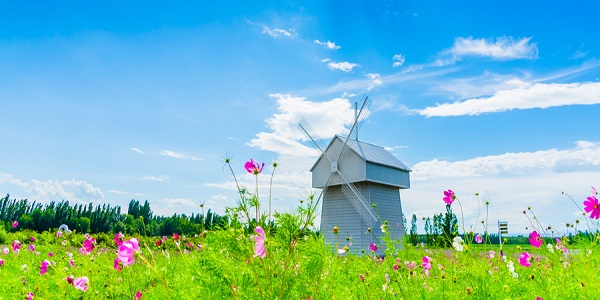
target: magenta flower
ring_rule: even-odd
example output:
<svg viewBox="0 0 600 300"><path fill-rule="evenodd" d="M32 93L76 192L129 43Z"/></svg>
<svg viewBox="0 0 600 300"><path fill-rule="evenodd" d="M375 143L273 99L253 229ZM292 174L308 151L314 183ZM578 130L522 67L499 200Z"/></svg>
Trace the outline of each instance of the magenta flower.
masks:
<svg viewBox="0 0 600 300"><path fill-rule="evenodd" d="M422 266L424 269L426 275L429 276L429 270L430 270L432 266L431 262L431 258L427 256L424 256L422 259Z"/></svg>
<svg viewBox="0 0 600 300"><path fill-rule="evenodd" d="M29 244L28 247L28 249L30 252L34 252L35 250L35 245L33 244Z"/></svg>
<svg viewBox="0 0 600 300"><path fill-rule="evenodd" d="M266 236L264 231L261 226L257 226L254 231L258 234L251 237L255 242L254 249L254 257L261 256L259 257L264 258L266 255L266 248L265 244Z"/></svg>
<svg viewBox="0 0 600 300"><path fill-rule="evenodd" d="M62 231L57 231L56 236L58 237L62 237L62 233L63 235Z"/></svg>
<svg viewBox="0 0 600 300"><path fill-rule="evenodd" d="M137 291L134 297L134 300L138 300L142 298L142 293L139 291Z"/></svg>
<svg viewBox="0 0 600 300"><path fill-rule="evenodd" d="M51 257L55 254L53 252L49 252L48 255L50 257Z"/></svg>
<svg viewBox="0 0 600 300"><path fill-rule="evenodd" d="M2 259L0 259L0 267L3 266L4 262L4 260Z"/></svg>
<svg viewBox="0 0 600 300"><path fill-rule="evenodd" d="M72 276L68 276L66 279L69 284L73 284L74 280L74 277Z"/></svg>
<svg viewBox="0 0 600 300"><path fill-rule="evenodd" d="M13 249L13 252L16 254L18 254L21 247L21 242L18 240L16 240L12 242L11 245Z"/></svg>
<svg viewBox="0 0 600 300"><path fill-rule="evenodd" d="M35 243L36 239L35 237L31 237L30 239L33 243L34 241Z"/></svg>
<svg viewBox="0 0 600 300"><path fill-rule="evenodd" d="M451 205L456 198L455 193L451 190L446 190L448 191L444 191L444 196L443 200L447 205Z"/></svg>
<svg viewBox="0 0 600 300"><path fill-rule="evenodd" d="M265 164L263 162L261 166L260 164L250 159L251 160L245 163L245 168L247 171L247 172L252 174L257 175L263 170Z"/></svg>
<svg viewBox="0 0 600 300"><path fill-rule="evenodd" d="M80 291L86 292L88 288L89 279L85 276L84 276L80 278L75 278L73 281L73 286L77 289L82 290Z"/></svg>
<svg viewBox="0 0 600 300"><path fill-rule="evenodd" d="M48 268L48 267L50 263L48 260L44 260L41 264L40 269L40 275L44 275L47 272Z"/></svg>
<svg viewBox="0 0 600 300"><path fill-rule="evenodd" d="M27 295L27 300L33 300L34 298L34 293L32 292L28 292Z"/></svg>
<svg viewBox="0 0 600 300"><path fill-rule="evenodd" d="M378 248L377 247L374 243L371 242L369 245L369 249L373 252L376 252Z"/></svg>
<svg viewBox="0 0 600 300"><path fill-rule="evenodd" d="M359 274L359 277L362 282L364 282L364 275L363 274Z"/></svg>
<svg viewBox="0 0 600 300"><path fill-rule="evenodd" d="M475 239L476 243L481 244L483 241L482 237L480 236L482 235L477 234L479 235L475 236Z"/></svg>
<svg viewBox="0 0 600 300"><path fill-rule="evenodd" d="M595 219L599 219L600 217L600 209L599 200L594 196L589 196L591 197L587 197L587 199L584 203L584 210L588 213L590 213L590 218Z"/></svg>
<svg viewBox="0 0 600 300"><path fill-rule="evenodd" d="M114 262L113 267L115 270L119 271L123 269L123 266L119 259L120 258L115 258Z"/></svg>
<svg viewBox="0 0 600 300"><path fill-rule="evenodd" d="M529 236L529 241L531 245L537 248L538 248L542 245L543 241L542 237L535 230L531 232Z"/></svg>
<svg viewBox="0 0 600 300"><path fill-rule="evenodd" d="M86 234L85 236L86 238L83 243L83 247L81 249L80 247L80 252L85 255L89 254L94 248L96 243L96 240L93 238Z"/></svg>
<svg viewBox="0 0 600 300"><path fill-rule="evenodd" d="M522 252L522 253L519 259L519 263L523 266L528 267L531 265L531 256L530 254L526 252Z"/></svg>
<svg viewBox="0 0 600 300"><path fill-rule="evenodd" d="M16 220L12 222L12 226L13 228L17 228L18 226L18 220L17 222Z"/></svg>
<svg viewBox="0 0 600 300"><path fill-rule="evenodd" d="M128 266L132 264L135 260L134 253L139 250L139 242L137 238L132 238L128 241L124 241L119 247L118 254L118 259L124 266Z"/></svg>
<svg viewBox="0 0 600 300"><path fill-rule="evenodd" d="M70 262L68 263L72 266L70 267L74 267L75 265L75 263L73 259L72 259L68 261Z"/></svg>
<svg viewBox="0 0 600 300"><path fill-rule="evenodd" d="M123 241L125 237L121 232L115 234L114 241L117 246L120 246Z"/></svg>

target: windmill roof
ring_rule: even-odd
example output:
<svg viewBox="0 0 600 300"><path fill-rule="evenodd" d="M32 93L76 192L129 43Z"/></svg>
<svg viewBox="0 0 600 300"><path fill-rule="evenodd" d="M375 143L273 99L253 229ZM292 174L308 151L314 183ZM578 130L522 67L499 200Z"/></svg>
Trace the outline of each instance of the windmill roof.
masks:
<svg viewBox="0 0 600 300"><path fill-rule="evenodd" d="M348 147L363 159L367 162L382 165L401 170L410 172L411 171L408 167L392 154L386 150L382 147L378 146L369 143L348 139ZM336 135L331 141L327 147L326 146L325 152L332 145L336 138L345 143L345 138ZM323 155L321 155L317 160L311 169L311 172L321 159L322 159Z"/></svg>

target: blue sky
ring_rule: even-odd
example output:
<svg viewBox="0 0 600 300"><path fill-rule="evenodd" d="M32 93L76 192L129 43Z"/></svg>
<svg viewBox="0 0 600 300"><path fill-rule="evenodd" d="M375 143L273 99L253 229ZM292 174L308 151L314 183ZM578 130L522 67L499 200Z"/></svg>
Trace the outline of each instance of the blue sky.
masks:
<svg viewBox="0 0 600 300"><path fill-rule="evenodd" d="M148 200L157 214L198 212L200 202L220 213L237 201L234 183L222 160L227 153L233 155L233 169L245 185L254 187L253 179L242 167L249 158L265 163L280 162L274 178L274 208L289 211L310 191L310 168L318 156L295 126L303 116L327 142L335 134L345 134L353 118L352 104L367 94L373 101L369 115L360 131L360 140L386 147L412 169L412 188L401 193L405 215L429 216L444 210L443 191L452 188L462 201L467 224L474 224L477 216L477 199L490 202L490 223L506 219L515 232L524 232L528 222L521 211L530 206L544 226L550 225L564 233L564 223L582 218L577 208L560 192L568 192L579 204L589 195L591 186L600 186L600 132L596 126L600 110L600 40L596 35L600 6L592 1L557 3L511 1L495 4L471 0L458 5L444 1L401 1L263 2L247 4L243 2L158 4L143 2L84 4L72 0L55 3L0 3L0 139L0 193L46 203L52 200L126 206L131 199ZM261 197L267 199L270 168L266 167L259 184Z"/></svg>

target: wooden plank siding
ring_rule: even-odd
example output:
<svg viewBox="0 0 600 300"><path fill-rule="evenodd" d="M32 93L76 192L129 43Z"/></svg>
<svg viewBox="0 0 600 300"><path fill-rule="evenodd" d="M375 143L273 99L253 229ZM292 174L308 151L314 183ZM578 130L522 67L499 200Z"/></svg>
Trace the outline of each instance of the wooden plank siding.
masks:
<svg viewBox="0 0 600 300"><path fill-rule="evenodd" d="M352 245L350 249L353 253L360 254L362 249L368 252L368 247L371 242L375 243L382 242L382 234L380 226L386 220L388 221L390 233L393 240L401 240L404 235L404 227L402 217L402 210L400 200L399 188L380 184L370 183L357 183L356 186L366 200L371 204L375 203L377 205L376 212L379 212L380 220L370 234L367 230L368 227L350 202L343 193L340 186L330 186L324 196L322 209L321 230L325 237L326 242L334 249L336 245L340 248L348 244L346 237L351 237ZM334 226L338 226L339 230L338 236L333 233Z"/></svg>

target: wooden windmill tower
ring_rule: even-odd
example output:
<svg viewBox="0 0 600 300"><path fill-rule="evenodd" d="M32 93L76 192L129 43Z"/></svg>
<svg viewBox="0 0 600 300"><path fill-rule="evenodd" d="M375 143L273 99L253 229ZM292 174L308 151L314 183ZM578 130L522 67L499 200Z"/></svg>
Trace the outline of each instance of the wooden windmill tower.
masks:
<svg viewBox="0 0 600 300"><path fill-rule="evenodd" d="M362 121L366 117L371 101L366 97L360 106L360 110L356 109L355 121L347 137L335 136L326 147L319 144L320 139L304 119L299 126L305 134L322 153L311 169L312 175L312 188L322 188L322 199L321 232L325 237L326 241L332 245L339 243L340 248L347 244L346 236L351 237L352 244L350 251L361 254L361 249L367 250L370 243L382 242L381 238L382 234L381 226L383 222L388 221L387 227L393 240L401 240L404 235L403 217L399 190L410 188L409 174L411 170L393 155L382 147L359 141L357 133ZM333 233L333 227L338 227L339 231L338 236Z"/></svg>

